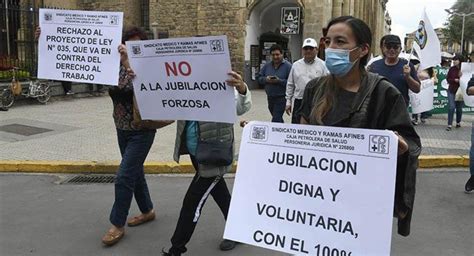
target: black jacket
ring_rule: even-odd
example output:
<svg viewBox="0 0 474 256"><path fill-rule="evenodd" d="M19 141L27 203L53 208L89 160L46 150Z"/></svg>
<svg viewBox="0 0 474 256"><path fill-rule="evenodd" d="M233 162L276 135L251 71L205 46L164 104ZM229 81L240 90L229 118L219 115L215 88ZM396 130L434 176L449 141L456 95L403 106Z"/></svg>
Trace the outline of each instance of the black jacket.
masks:
<svg viewBox="0 0 474 256"><path fill-rule="evenodd" d="M408 236L410 232L410 226L413 209L415 195L416 175L416 171L418 167L418 158L421 152L421 141L412 124L406 106L404 99L400 92L384 78L371 72L364 74L360 88L356 95L350 112L340 116L337 122L329 125L332 126L341 126L342 123L344 127L390 130L398 132L408 143L409 149L405 154L398 156L397 163L397 175L394 212L396 217L399 217L398 211L406 213L404 218L399 218L398 225L398 233L404 236ZM297 112L297 116L302 117L311 124L318 124L311 115L311 111L315 105L321 98L325 87L330 81L329 76L315 79L309 82L305 90L301 107Z"/></svg>

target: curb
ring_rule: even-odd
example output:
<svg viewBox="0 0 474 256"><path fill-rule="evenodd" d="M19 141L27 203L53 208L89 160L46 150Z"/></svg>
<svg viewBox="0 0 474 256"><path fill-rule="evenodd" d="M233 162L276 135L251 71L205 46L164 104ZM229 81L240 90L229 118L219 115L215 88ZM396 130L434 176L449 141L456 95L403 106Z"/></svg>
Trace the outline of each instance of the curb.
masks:
<svg viewBox="0 0 474 256"><path fill-rule="evenodd" d="M23 160L21 161L0 161L0 173L12 172L15 173L67 173L86 174L90 173L105 174L116 174L120 161L106 162L82 161L31 161ZM419 156L419 168L432 168L455 167L469 167L469 155L463 155L459 156L455 155L449 155L435 156L432 155L428 156ZM194 173L194 168L190 162L184 162L179 164L172 162L146 162L144 166L146 174L181 174ZM232 172L236 171L236 163L233 164Z"/></svg>

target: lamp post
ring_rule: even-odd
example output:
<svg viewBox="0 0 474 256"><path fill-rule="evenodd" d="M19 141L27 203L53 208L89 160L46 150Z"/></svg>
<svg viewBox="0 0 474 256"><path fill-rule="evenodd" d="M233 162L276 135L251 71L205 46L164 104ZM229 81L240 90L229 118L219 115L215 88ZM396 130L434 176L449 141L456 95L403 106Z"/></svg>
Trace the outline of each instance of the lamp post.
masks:
<svg viewBox="0 0 474 256"><path fill-rule="evenodd" d="M446 12L452 15L456 15L462 17L462 23L461 40L461 54L463 54L463 49L464 36L465 18L467 16L469 16L474 14L474 12L468 13L469 14L461 13L453 12L453 11L449 9L445 9Z"/></svg>

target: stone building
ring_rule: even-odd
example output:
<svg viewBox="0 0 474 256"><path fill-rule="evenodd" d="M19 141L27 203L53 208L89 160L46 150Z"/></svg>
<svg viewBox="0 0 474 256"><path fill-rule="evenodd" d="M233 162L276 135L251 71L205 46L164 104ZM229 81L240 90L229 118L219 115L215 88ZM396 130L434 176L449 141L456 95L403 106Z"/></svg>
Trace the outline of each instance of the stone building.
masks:
<svg viewBox="0 0 474 256"><path fill-rule="evenodd" d="M124 26L135 25L140 26L154 34L155 38L174 37L184 37L198 35L217 35L226 34L228 38L233 68L242 71L246 74L246 80L250 81L261 65L269 58L266 49L273 43L282 43L285 49L285 55L289 60L294 61L301 57L301 49L302 40L307 37L313 37L318 41L322 36L322 30L331 18L343 15L351 15L362 19L372 28L374 42L373 51L374 55L378 54L377 42L383 35L390 32L391 19L386 10L386 0L241 0L2 0L18 2L24 7L35 6L51 6L56 8L109 11L124 11Z"/></svg>

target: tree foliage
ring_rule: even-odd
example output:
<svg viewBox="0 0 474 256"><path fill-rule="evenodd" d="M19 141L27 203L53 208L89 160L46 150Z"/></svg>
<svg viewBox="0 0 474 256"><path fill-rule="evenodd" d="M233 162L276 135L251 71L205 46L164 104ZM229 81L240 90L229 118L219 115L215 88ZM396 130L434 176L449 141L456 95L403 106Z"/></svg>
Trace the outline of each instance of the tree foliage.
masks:
<svg viewBox="0 0 474 256"><path fill-rule="evenodd" d="M447 21L446 25L446 29L444 30L445 36L452 40L452 41L460 43L461 39L462 27L462 17L458 15L450 14ZM455 4L451 8L452 12L463 14L468 14L474 11L474 0L457 0ZM465 17L464 37L464 41L474 41L474 14Z"/></svg>

